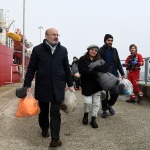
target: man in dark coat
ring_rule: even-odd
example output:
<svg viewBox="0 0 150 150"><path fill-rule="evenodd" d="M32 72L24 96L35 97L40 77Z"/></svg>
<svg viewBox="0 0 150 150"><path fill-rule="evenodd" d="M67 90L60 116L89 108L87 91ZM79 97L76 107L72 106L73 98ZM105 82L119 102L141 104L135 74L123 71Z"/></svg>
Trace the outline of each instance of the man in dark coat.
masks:
<svg viewBox="0 0 150 150"><path fill-rule="evenodd" d="M51 147L55 147L63 145L59 137L61 120L60 108L61 104L64 99L64 91L66 84L66 82L68 86L71 91L73 91L73 84L68 58L68 54L67 49L60 44L59 39L59 35L57 30L53 28L50 28L46 30L45 34L45 38L42 44L38 45L34 47L32 52L28 68L25 76L24 87L29 87L28 91L29 90L30 90L32 79L33 81L34 75L35 77L35 98L39 101L40 111L41 109L39 116L39 123L40 127L42 130L42 136L48 138L49 134L48 130L50 126L51 136L50 148ZM49 108L50 110L50 122L49 119ZM49 102L51 102L51 106L50 104Z"/></svg>
<svg viewBox="0 0 150 150"><path fill-rule="evenodd" d="M124 77L125 79L125 75L123 70L122 67L118 53L116 48L112 47L113 40L113 36L109 34L106 34L104 38L104 45L100 48L99 53L102 58L103 58L108 66L108 68L109 72L116 76L117 78L118 76L118 69L121 75L123 79ZM110 114L113 115L115 114L115 112L113 108L112 107L115 103L116 102L119 95L119 88L117 84L115 87L110 90L110 98L108 101L108 90L107 93L106 99L102 100L102 107L103 113L101 115L102 118L107 118L108 114L107 115L107 110L109 110Z"/></svg>

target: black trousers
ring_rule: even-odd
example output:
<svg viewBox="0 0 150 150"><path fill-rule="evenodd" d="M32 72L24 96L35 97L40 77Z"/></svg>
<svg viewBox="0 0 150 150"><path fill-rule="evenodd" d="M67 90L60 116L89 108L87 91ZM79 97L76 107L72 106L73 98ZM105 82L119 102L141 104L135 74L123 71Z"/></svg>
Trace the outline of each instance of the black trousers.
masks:
<svg viewBox="0 0 150 150"><path fill-rule="evenodd" d="M116 102L119 95L119 86L118 85L114 85L116 86L114 87L109 91L110 93L110 98L108 101L108 94L109 94L107 90L106 94L106 98L103 100L102 101L102 110L105 111L108 109L108 105L111 106L113 106Z"/></svg>
<svg viewBox="0 0 150 150"><path fill-rule="evenodd" d="M48 130L50 126L51 136L51 138L54 139L59 139L60 127L61 123L61 119L60 108L61 102L43 102L39 101L40 112L39 115L39 125L42 130ZM50 112L50 116L49 115L49 110ZM49 117L50 119L50 120L49 122Z"/></svg>
<svg viewBox="0 0 150 150"><path fill-rule="evenodd" d="M75 80L77 79L73 80L75 81L75 88L79 88L80 84L80 79Z"/></svg>

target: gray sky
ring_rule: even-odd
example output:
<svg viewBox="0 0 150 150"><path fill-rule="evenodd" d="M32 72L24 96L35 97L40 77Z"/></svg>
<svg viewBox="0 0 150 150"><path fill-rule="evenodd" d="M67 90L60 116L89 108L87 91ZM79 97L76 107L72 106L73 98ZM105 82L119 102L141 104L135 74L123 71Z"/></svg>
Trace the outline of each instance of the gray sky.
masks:
<svg viewBox="0 0 150 150"><path fill-rule="evenodd" d="M137 45L139 54L140 53L145 57L150 56L149 48L150 32L150 0L106 0L108 1L100 0L48 0L25 0L26 3L25 8L25 32L26 38L30 41L35 45L40 44L40 29L38 29L39 25L43 27L42 32L42 39L44 39L44 34L46 29L50 27L54 27L58 29L60 36L60 40L61 44L67 48L69 57L70 63L72 62L72 57L75 56L79 57L85 53L87 47L91 44L96 44L101 47L103 44L104 35L107 33L112 34L114 38L113 46L117 48L119 53L120 59L125 59L129 53L129 45L133 43ZM15 23L11 26L11 31L15 30L15 28L22 28L23 22L23 0L0 0L0 9L4 9L10 11L5 14L11 19L15 20Z"/></svg>

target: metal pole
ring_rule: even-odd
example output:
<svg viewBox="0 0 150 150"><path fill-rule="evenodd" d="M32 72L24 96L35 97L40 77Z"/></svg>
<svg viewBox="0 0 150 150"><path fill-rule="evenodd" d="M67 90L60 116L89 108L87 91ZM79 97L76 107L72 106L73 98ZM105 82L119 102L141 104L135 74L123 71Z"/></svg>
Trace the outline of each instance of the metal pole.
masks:
<svg viewBox="0 0 150 150"><path fill-rule="evenodd" d="M41 26L39 26L40 32L40 44L41 42L41 30L44 28Z"/></svg>
<svg viewBox="0 0 150 150"><path fill-rule="evenodd" d="M145 58L145 76L144 74L145 78L145 84L147 84L148 80L149 67L149 58Z"/></svg>
<svg viewBox="0 0 150 150"><path fill-rule="evenodd" d="M25 66L24 67L25 63L25 0L23 0L23 44L22 57L22 80L24 80L25 74L24 76L24 72L25 68L24 70Z"/></svg>

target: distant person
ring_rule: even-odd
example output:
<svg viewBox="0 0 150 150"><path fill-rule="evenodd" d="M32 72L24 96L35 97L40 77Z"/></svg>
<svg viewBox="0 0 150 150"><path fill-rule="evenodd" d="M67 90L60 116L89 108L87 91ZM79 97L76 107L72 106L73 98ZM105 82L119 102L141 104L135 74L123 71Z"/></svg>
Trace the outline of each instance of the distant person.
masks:
<svg viewBox="0 0 150 150"><path fill-rule="evenodd" d="M98 54L99 47L96 45L91 45L87 48L87 52L79 59L78 68L79 68L79 72L81 75L81 84L82 92L84 100L84 114L82 122L84 126L88 124L88 118L90 110L89 109L90 104L92 104L92 115L90 125L91 123L92 128L98 128L98 125L96 121L97 114L99 110L100 106L100 97L102 89L99 84L97 80L96 81L97 75L97 71L91 70L90 70L88 66L93 62L97 61L100 57L99 52ZM106 67L104 66L100 66L99 69L99 71L103 72L107 72Z"/></svg>
<svg viewBox="0 0 150 150"><path fill-rule="evenodd" d="M34 47L32 52L28 68L26 73L23 87L28 87L29 89L27 90L30 90L32 80L33 80L35 74L35 98L39 101L40 111L41 109L39 116L39 124L42 131L42 136L46 138L47 137L49 137L49 129L50 127L51 138L50 147L57 147L62 145L62 143L60 139L60 131L61 119L60 108L61 104L64 99L64 95L66 83L71 91L73 91L74 90L70 68L68 60L68 54L67 49L60 44L58 31L54 28L50 28L46 30L45 34L45 38L42 44L38 45ZM50 116L49 114L50 111Z"/></svg>
<svg viewBox="0 0 150 150"><path fill-rule="evenodd" d="M141 54L137 53L137 46L135 44L131 44L129 47L129 50L131 54L126 58L125 64L123 64L124 68L125 66L128 72L128 77L129 81L133 84L133 93L130 95L130 99L128 100L126 100L126 102L133 103L135 103L135 94L134 92L137 92L138 96L137 103L138 101L138 103L142 101L143 97L143 91L142 93L138 85L138 81L140 76L140 66L143 66L144 64L143 58Z"/></svg>
<svg viewBox="0 0 150 150"><path fill-rule="evenodd" d="M100 55L105 61L108 66L108 71L117 77L119 77L118 71L119 71L123 79L124 77L125 79L125 75L123 70L122 67L118 53L116 48L112 47L113 41L113 36L109 34L106 34L104 38L104 45L100 48L99 53ZM108 116L107 109L111 115L113 115L115 114L115 110L112 107L116 102L118 98L119 94L119 87L118 85L114 85L116 86L114 87L109 91L110 95L110 99L108 101L108 90L107 92L106 99L102 100L102 109L103 111L101 115L102 118L107 118Z"/></svg>
<svg viewBox="0 0 150 150"><path fill-rule="evenodd" d="M74 82L75 82L75 85L74 86L75 90L79 90L80 84L80 76L78 68L78 61L79 61L77 57L73 57L73 61L71 65L71 69Z"/></svg>

